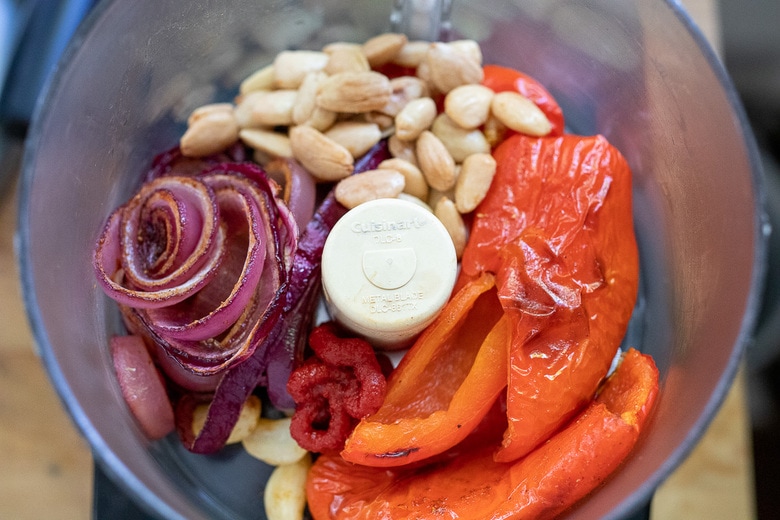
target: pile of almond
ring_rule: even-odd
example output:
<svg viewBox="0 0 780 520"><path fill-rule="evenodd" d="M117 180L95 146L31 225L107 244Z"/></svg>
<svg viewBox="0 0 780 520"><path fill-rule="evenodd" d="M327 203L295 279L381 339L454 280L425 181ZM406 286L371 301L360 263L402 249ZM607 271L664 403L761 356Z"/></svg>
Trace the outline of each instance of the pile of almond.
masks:
<svg viewBox="0 0 780 520"><path fill-rule="evenodd" d="M448 229L460 258L469 233L462 216L474 210L488 191L497 165L489 152L501 140L507 128L530 135L546 135L552 127L547 117L533 102L516 92L496 93L480 84L483 78L482 53L477 41L469 40L446 42L409 41L404 34L385 33L360 44L340 42L329 44L320 51L297 50L280 52L272 63L244 79L235 102L206 105L193 111L179 146L187 156L205 156L223 150L239 139L255 151L255 160L263 165L278 157L295 158L320 182L336 182L336 198L349 209L369 200L384 197L405 197L429 207ZM379 168L351 177L355 159L363 155L382 138L387 138L392 158L380 163ZM407 74L388 77L382 70L404 70Z"/></svg>

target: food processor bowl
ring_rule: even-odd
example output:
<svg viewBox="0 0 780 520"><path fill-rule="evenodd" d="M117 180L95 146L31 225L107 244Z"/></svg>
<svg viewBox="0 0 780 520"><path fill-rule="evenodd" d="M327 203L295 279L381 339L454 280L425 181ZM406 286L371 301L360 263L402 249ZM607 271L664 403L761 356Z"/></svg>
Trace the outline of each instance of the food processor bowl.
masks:
<svg viewBox="0 0 780 520"><path fill-rule="evenodd" d="M234 445L213 456L191 455L172 437L151 444L128 412L114 375L107 340L122 329L118 311L96 284L89 259L106 215L132 193L153 156L176 143L191 109L207 102L233 99L240 81L285 49L319 48L335 40L361 41L388 30L400 2L331 0L105 1L99 3L72 41L38 105L26 147L20 195L18 251L25 301L37 345L52 382L103 471L150 513L170 519L264 518L261 489L271 470ZM517 68L539 79L562 104L570 132L605 135L626 157L634 173L634 213L641 258L641 294L626 343L653 355L661 371L660 397L652 422L632 456L609 481L567 515L573 518L622 518L646 504L655 489L689 453L725 397L751 334L760 301L765 232L757 152L735 92L718 59L676 1L539 0L464 0L445 3L450 16L435 29L449 38L470 38L481 42L485 61Z"/></svg>

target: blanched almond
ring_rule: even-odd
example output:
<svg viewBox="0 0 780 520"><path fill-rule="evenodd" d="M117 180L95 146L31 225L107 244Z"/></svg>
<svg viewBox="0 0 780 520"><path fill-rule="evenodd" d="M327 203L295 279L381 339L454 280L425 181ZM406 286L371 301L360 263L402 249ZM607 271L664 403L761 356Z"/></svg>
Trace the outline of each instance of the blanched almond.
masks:
<svg viewBox="0 0 780 520"><path fill-rule="evenodd" d="M308 452L299 446L290 433L291 418L272 419L260 418L254 430L242 440L243 447L250 455L270 465L276 466L295 463L302 459Z"/></svg>
<svg viewBox="0 0 780 520"><path fill-rule="evenodd" d="M488 117L482 128L485 138L492 148L498 145L504 138L508 130L506 126L502 123L491 113Z"/></svg>
<svg viewBox="0 0 780 520"><path fill-rule="evenodd" d="M330 75L342 72L364 72L370 70L370 65L360 46L353 46L343 45L335 48L328 52L329 58L328 62L325 67L324 72Z"/></svg>
<svg viewBox="0 0 780 520"><path fill-rule="evenodd" d="M335 124L325 132L326 136L345 147L355 159L363 155L377 143L378 143L382 136L381 131L377 125L373 123L352 121L342 121Z"/></svg>
<svg viewBox="0 0 780 520"><path fill-rule="evenodd" d="M478 129L468 130L457 125L447 114L443 113L438 115L431 126L431 130L442 142L453 157L456 162L460 163L467 157L474 153L486 153L490 151L490 145L482 132Z"/></svg>
<svg viewBox="0 0 780 520"><path fill-rule="evenodd" d="M201 118L204 118L216 112L231 112L234 108L232 104L228 103L214 103L201 106L192 111L187 120L187 124L191 125Z"/></svg>
<svg viewBox="0 0 780 520"><path fill-rule="evenodd" d="M387 137L395 132L394 123L394 119L393 117L378 111L369 111L361 115L365 122L376 124L382 133L383 137Z"/></svg>
<svg viewBox="0 0 780 520"><path fill-rule="evenodd" d="M483 60L483 57L480 45L477 41L468 39L463 39L459 40L455 40L448 42L451 47L468 56L477 63L481 65Z"/></svg>
<svg viewBox="0 0 780 520"><path fill-rule="evenodd" d="M347 149L326 136L321 132L309 126L295 126L289 130L290 143L293 155L315 178L321 181L336 181L348 176L352 173L354 166L354 158Z"/></svg>
<svg viewBox="0 0 780 520"><path fill-rule="evenodd" d="M326 44L324 47L323 45L322 51L329 55L331 55L335 52L339 51L345 48L350 48L359 50L362 54L362 44L358 43L343 41L337 41Z"/></svg>
<svg viewBox="0 0 780 520"><path fill-rule="evenodd" d="M507 91L495 94L491 104L491 112L497 119L507 127L521 133L534 136L545 136L552 130L552 125L542 110L532 101L526 97L516 92Z"/></svg>
<svg viewBox="0 0 780 520"><path fill-rule="evenodd" d="M371 67L375 68L385 64L393 60L408 41L406 34L394 33L384 33L369 39L363 45L363 52L370 63Z"/></svg>
<svg viewBox="0 0 780 520"><path fill-rule="evenodd" d="M436 204L434 208L434 214L442 223L448 232L452 240L455 247L457 258L460 259L464 251L468 236L468 231L461 215L458 211L454 203L447 197L442 197Z"/></svg>
<svg viewBox="0 0 780 520"><path fill-rule="evenodd" d="M431 83L442 93L446 93L458 86L468 84L479 84L483 78L483 70L481 64L470 54L451 44L440 42L431 44L426 56L426 61L429 71Z"/></svg>
<svg viewBox="0 0 780 520"><path fill-rule="evenodd" d="M418 137L422 132L429 129L436 117L437 111L435 102L431 98L425 97L410 101L400 112L395 118L395 124L396 136L403 141L412 141Z"/></svg>
<svg viewBox="0 0 780 520"><path fill-rule="evenodd" d="M403 191L405 182L404 177L399 171L388 169L375 169L347 177L338 182L334 190L335 199L347 208L352 209L363 203L373 200L384 198L394 198Z"/></svg>
<svg viewBox="0 0 780 520"><path fill-rule="evenodd" d="M434 189L430 189L427 203L431 208L435 208L438 203L442 198L446 198L450 200L454 200L454 187L448 190L444 191Z"/></svg>
<svg viewBox="0 0 780 520"><path fill-rule="evenodd" d="M337 114L332 111L323 109L317 105L316 101L317 93L322 82L327 78L327 74L320 71L307 74L298 90L292 112L293 123L297 125L308 125L318 130L323 131L333 125L337 118Z"/></svg>
<svg viewBox="0 0 780 520"><path fill-rule="evenodd" d="M417 144L413 141L401 141L395 133L388 138L388 149L392 157L405 160L417 166L418 164L415 148Z"/></svg>
<svg viewBox="0 0 780 520"><path fill-rule="evenodd" d="M289 138L286 134L269 130L246 128L239 131L239 137L243 143L255 150L274 157L283 157L287 158L292 157L292 151Z"/></svg>
<svg viewBox="0 0 780 520"><path fill-rule="evenodd" d="M457 124L466 129L474 129L483 125L486 121L490 113L491 102L494 95L493 90L482 85L461 85L450 91L446 96L444 102L444 112Z"/></svg>
<svg viewBox="0 0 780 520"><path fill-rule="evenodd" d="M272 63L258 70L249 76L240 83L239 90L240 94L246 94L252 91L261 90L269 90L273 88L274 82L274 68Z"/></svg>
<svg viewBox="0 0 780 520"><path fill-rule="evenodd" d="M380 111L391 116L396 116L410 101L424 97L428 97L430 92L426 83L420 78L413 76L402 76L390 79L391 93L390 100Z"/></svg>
<svg viewBox="0 0 780 520"><path fill-rule="evenodd" d="M428 41L414 40L416 41L408 41L400 50L392 61L394 63L403 67L417 68L424 59L430 44Z"/></svg>
<svg viewBox="0 0 780 520"><path fill-rule="evenodd" d="M405 160L398 158L391 158L383 161L378 165L378 169L391 169L399 172L404 176L405 184L403 192L420 199L424 201L428 199L429 188L426 180L419 168L413 164Z"/></svg>
<svg viewBox="0 0 780 520"><path fill-rule="evenodd" d="M273 64L274 68L274 87L281 89L297 89L300 85L308 72L322 71L327 64L329 57L326 53L318 51L298 50L292 51L282 51L276 57Z"/></svg>
<svg viewBox="0 0 780 520"><path fill-rule="evenodd" d="M435 136L432 132L426 130L420 134L416 142L416 154L419 167L428 183L432 188L443 191L452 188L455 184L456 179L455 170L455 162L452 156L440 139Z"/></svg>
<svg viewBox="0 0 780 520"><path fill-rule="evenodd" d="M353 113L360 113L375 110L379 110L387 104L390 99L391 93L390 81L385 75L370 70L369 72L345 72L332 75L321 83L317 97L317 104L322 108L336 112Z"/></svg>
<svg viewBox="0 0 780 520"><path fill-rule="evenodd" d="M400 200L405 200L413 203L432 213L433 213L433 209L428 205L428 203L423 200L408 193L403 192L396 197L396 198Z"/></svg>
<svg viewBox="0 0 780 520"><path fill-rule="evenodd" d="M489 189L496 171L496 162L492 155L485 153L479 153L468 156L462 163L457 179L455 189L455 204L458 211L463 214L473 211L483 200Z"/></svg>
<svg viewBox="0 0 780 520"><path fill-rule="evenodd" d="M232 107L228 108L223 104L208 105L195 110L189 119L191 123L180 139L180 147L183 155L190 157L201 157L222 151L238 139L239 127Z"/></svg>
<svg viewBox="0 0 780 520"><path fill-rule="evenodd" d="M255 128L263 125L254 120L254 106L262 102L262 98L271 90L254 90L240 96L236 99L235 116L239 126L242 128Z"/></svg>
<svg viewBox="0 0 780 520"><path fill-rule="evenodd" d="M259 94L252 106L251 119L255 125L272 127L275 126L290 126L293 122L292 113L296 100L297 94L297 90L281 89L269 91L258 91Z"/></svg>
<svg viewBox="0 0 780 520"><path fill-rule="evenodd" d="M295 463L282 465L275 467L267 481L263 493L263 505L267 520L303 520L306 504L306 483L308 474L312 464L311 455L307 454Z"/></svg>

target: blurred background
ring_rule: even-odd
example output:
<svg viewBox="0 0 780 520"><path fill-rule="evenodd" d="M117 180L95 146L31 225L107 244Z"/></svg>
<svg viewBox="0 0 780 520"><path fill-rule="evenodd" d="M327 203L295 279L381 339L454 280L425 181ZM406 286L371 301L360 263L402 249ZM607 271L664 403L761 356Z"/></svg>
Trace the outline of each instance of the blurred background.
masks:
<svg viewBox="0 0 780 520"><path fill-rule="evenodd" d="M72 427L35 356L16 282L12 243L15 214L15 186L27 128L37 97L47 77L81 20L99 0L0 0L0 297L0 510L0 518L41 518L54 504L57 518L87 518L92 508L92 466L88 448ZM780 230L780 34L780 3L776 0L714 0L707 2L690 0L681 2L694 16L718 50L742 100L757 141L766 178L767 212L775 230ZM742 377L746 394L748 425L746 443L753 457L748 466L755 496L752 514L761 519L777 518L780 502L776 491L780 478L780 359L780 260L780 244L776 232L770 244L770 261L763 306L754 342L748 349ZM689 518L680 511L673 518ZM42 413L29 414L31 409Z"/></svg>
<svg viewBox="0 0 780 520"><path fill-rule="evenodd" d="M777 236L780 232L780 33L777 26L780 19L780 3L776 0L718 0L724 63L742 99L758 143L765 175L768 212L776 235L770 242L770 257L764 303L754 344L747 350L747 384L751 417L758 518L776 518L780 509L780 499L776 491L780 482L780 356L780 246Z"/></svg>

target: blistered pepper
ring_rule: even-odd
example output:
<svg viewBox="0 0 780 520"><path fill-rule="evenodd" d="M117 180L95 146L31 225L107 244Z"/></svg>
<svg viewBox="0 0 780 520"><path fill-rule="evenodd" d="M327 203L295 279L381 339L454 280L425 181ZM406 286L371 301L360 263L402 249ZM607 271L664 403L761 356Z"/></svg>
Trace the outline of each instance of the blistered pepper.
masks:
<svg viewBox="0 0 780 520"><path fill-rule="evenodd" d="M492 274L487 273L477 277L455 294L432 324L421 335L389 378L386 398L378 411L360 422L346 442L342 455L345 460L375 466L394 466L408 464L441 453L464 439L480 422L505 387L508 346L510 331L497 298Z"/></svg>
<svg viewBox="0 0 780 520"><path fill-rule="evenodd" d="M524 455L546 439L592 398L618 350L634 307L638 284L638 255L632 223L631 172L623 156L602 137L566 136L535 138L515 134L493 151L498 165L490 192L476 211L471 236L462 259L462 276L467 279L488 272L495 273L500 302L512 323L512 346L510 351L507 402L508 428L496 460L508 462Z"/></svg>
<svg viewBox="0 0 780 520"><path fill-rule="evenodd" d="M383 402L386 389L386 380L372 347L367 341L359 338L340 336L337 326L331 321L317 326L309 335L309 345L314 353L292 372L287 384L288 391L297 405L290 425L291 434L301 447L314 452L339 451L357 421L376 411Z"/></svg>
<svg viewBox="0 0 780 520"><path fill-rule="evenodd" d="M561 108L555 99L542 84L535 79L517 70L497 65L488 64L483 67L483 79L482 84L496 92L513 91L521 94L535 103L547 117L552 126L549 136L559 136L564 134L564 116ZM508 135L514 132L509 132Z"/></svg>
<svg viewBox="0 0 780 520"><path fill-rule="evenodd" d="M658 391L658 372L651 357L632 349L626 353L618 367L589 406L542 445L523 458L513 463L494 462L491 444L476 442L456 446L423 470L413 465L394 468L377 468L352 464L335 455L321 456L310 471L307 483L307 500L314 520L333 520L387 518L439 519L444 518L524 519L553 517L567 510L595 489L617 469L635 446L655 402Z"/></svg>

